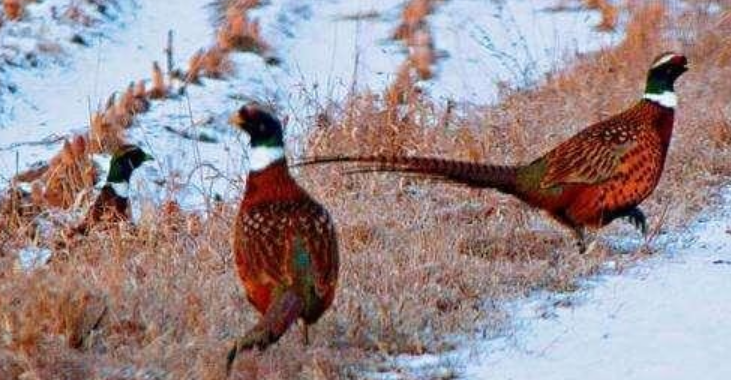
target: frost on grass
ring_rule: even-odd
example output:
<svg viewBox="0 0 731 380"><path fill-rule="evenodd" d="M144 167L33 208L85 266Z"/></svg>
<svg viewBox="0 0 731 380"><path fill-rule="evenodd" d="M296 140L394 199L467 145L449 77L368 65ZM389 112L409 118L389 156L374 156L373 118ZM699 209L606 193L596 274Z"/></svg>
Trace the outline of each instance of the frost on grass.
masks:
<svg viewBox="0 0 731 380"><path fill-rule="evenodd" d="M46 248L30 247L26 247L17 252L19 266L24 271L29 271L43 266L50 260L52 253L51 249Z"/></svg>
<svg viewBox="0 0 731 380"><path fill-rule="evenodd" d="M605 244L587 256L577 256L564 231L507 197L386 176L346 177L331 167L296 172L303 185L329 208L336 221L342 242L343 269L336 304L312 330L313 344L304 350L294 330L267 353L243 355L236 365L234 378L363 378L368 373L392 368L391 355L441 353L461 342L452 336L491 336L506 329L510 317L501 302L540 288L563 291L575 290L577 278L601 271L607 258L622 263ZM148 195L134 200L140 207L136 225L96 233L56 248L49 264L28 272L14 270L18 250L47 241L38 237L37 220L2 216L0 224L17 221L17 225L0 227L0 308L4 319L0 327L0 378L14 378L28 372L50 379L62 369L70 378L221 378L230 341L257 319L238 283L230 256L229 233L236 202L225 202L201 188L205 206L191 211L173 202L192 187L190 177L220 175L219 167L202 170L163 172L164 190L144 182ZM320 99L318 115L291 115L318 127L307 133L304 154L419 153L499 163L526 162L584 126L623 108L638 96L646 68L636 62L649 62L656 52L681 45L697 67L677 88L683 100L664 182L646 206L654 226L663 231L682 222L709 201L704 194L690 189L709 189L729 173L728 140L723 132L728 124L728 90L717 78L728 76L728 66L722 66L723 26L706 29L701 25L714 25L714 17L694 8L677 20L660 5L633 6L626 36L617 47L581 57L531 90L505 92L497 105L480 107L452 106L431 100L410 77L398 102L388 102L384 90L357 91L336 104ZM167 132L160 126L165 107L185 105L184 101L169 98L139 116L145 127L124 129L126 137ZM203 80L205 88L189 87L194 107L215 109L228 100L205 93L225 93L225 82ZM190 151L217 154L230 146L195 144ZM617 239L628 230L618 224L601 232L604 239ZM553 251L563 256L555 269L547 264ZM217 109L203 124L223 124ZM243 150L232 144L230 155L243 156ZM713 99L716 112L707 112L707 99ZM233 182L241 190L240 179L222 177Z"/></svg>

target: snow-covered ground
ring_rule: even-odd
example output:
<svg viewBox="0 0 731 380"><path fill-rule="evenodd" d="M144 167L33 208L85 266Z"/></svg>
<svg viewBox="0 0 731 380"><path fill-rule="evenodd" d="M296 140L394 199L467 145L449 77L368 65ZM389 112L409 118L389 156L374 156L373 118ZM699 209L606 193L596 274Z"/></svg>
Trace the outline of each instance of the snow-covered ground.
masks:
<svg viewBox="0 0 731 380"><path fill-rule="evenodd" d="M570 295L538 294L515 303L517 325L508 338L500 338L461 348L442 357L399 358L405 366L437 368L445 363L459 367L468 379L731 379L731 367L725 358L731 350L731 329L727 321L731 311L731 236L728 232L731 208L713 215L663 247L662 254L619 276L604 276L586 281L586 289ZM252 13L261 22L264 35L282 64L268 67L259 56L236 54L237 76L227 81L206 80L203 86L192 86L185 97L156 104L150 112L140 116L127 135L157 156L136 178L174 180L177 198L187 207L198 207L215 192L228 199L239 195L237 177L245 171L245 142L226 125L226 116L246 99L274 100L295 124L305 125L318 103L339 99L354 86L379 90L388 85L405 56L404 47L388 38L399 21L401 0L317 1L283 0L269 3ZM0 95L0 190L14 173L39 160L46 160L58 151L61 142L42 144L36 142L85 130L91 108L134 80L149 77L151 61L163 61L167 30L175 31L175 57L184 62L192 53L214 41L208 10L200 0L136 0L108 27L96 31L89 47L68 48L61 59L50 59L36 68L10 67L0 74L17 88L16 93L4 92ZM621 36L593 32L600 16L592 12L545 12L555 1L509 1L453 0L441 3L430 19L437 50L444 52L433 80L422 84L437 98L479 103L495 100L499 81L525 86L562 62L565 55L592 50L616 42ZM217 138L216 144L185 140L163 128L184 129L202 125ZM134 193L136 198L159 200L168 194L152 181L137 181ZM15 41L4 24L0 44ZM45 28L43 33L69 33L69 29Z"/></svg>
<svg viewBox="0 0 731 380"><path fill-rule="evenodd" d="M425 83L425 87L436 99L450 99L462 102L489 103L497 100L499 84L524 88L533 84L546 72L559 67L578 52L594 51L610 45L622 38L622 33L600 33L586 27L600 23L601 17L597 12L581 12L551 11L559 2L545 1L497 1L488 6L481 0L445 1L429 20L435 35L437 50L446 53L446 57L439 62L436 79Z"/></svg>
<svg viewBox="0 0 731 380"><path fill-rule="evenodd" d="M172 101L156 102L151 112L141 116L127 135L150 150L158 159L141 172L146 184L176 178L181 204L198 208L206 197L216 193L226 198L239 194L236 179L245 169L243 142L226 124L227 115L247 98L276 102L294 126L303 126L322 104L343 98L354 86L378 91L388 86L405 55L405 47L389 38L399 21L403 0L338 1L334 0L311 1L285 0L267 3L251 13L261 23L263 34L282 64L270 67L254 54L235 54L236 76L226 81L206 80L203 87L190 86L187 96ZM130 81L149 77L152 60L163 61L167 30L175 32L175 57L183 67L192 53L213 43L211 11L204 2L193 0L168 1L128 0L124 15L93 37L88 48L70 49L62 62L45 64L39 69L9 69L6 76L17 88L17 93L0 96L4 111L0 126L0 187L5 187L12 175L38 161L45 161L59 150L61 137L85 130L92 110L114 92L123 90ZM477 102L495 99L499 81L524 84L560 64L562 56L610 45L622 36L593 31L600 16L595 12L548 12L554 1L498 1L454 0L442 4L430 18L437 49L446 54L438 63L436 78L423 85L437 97ZM184 140L162 128L186 129L203 126L218 137L218 144ZM159 199L167 193L163 189L152 187L135 193ZM507 59L528 63L517 69Z"/></svg>
<svg viewBox="0 0 731 380"><path fill-rule="evenodd" d="M586 280L578 292L567 294L540 292L527 299L513 302L514 325L505 336L485 341L477 339L452 352L440 356L400 357L396 362L418 374L438 374L449 368L459 368L460 378L476 380L517 380L530 379L553 380L613 379L634 380L684 380L689 379L722 380L731 378L731 363L728 359L731 346L731 208L727 206L694 222L688 230L661 243L661 254L645 261L620 275L604 275ZM731 188L727 188L722 202L727 204L731 198Z"/></svg>
<svg viewBox="0 0 731 380"><path fill-rule="evenodd" d="M697 223L675 243L667 245L662 254L620 276L604 277L590 281L589 289L571 297L578 305L558 308L549 318L542 318L540 303L552 300L552 296L544 297L522 308L527 311L514 342L492 350L488 356L471 363L466 373L469 379L599 379L652 380L688 379L721 380L731 378L731 363L728 359L731 349L731 208L725 207L723 211ZM724 203L731 199L728 195Z"/></svg>

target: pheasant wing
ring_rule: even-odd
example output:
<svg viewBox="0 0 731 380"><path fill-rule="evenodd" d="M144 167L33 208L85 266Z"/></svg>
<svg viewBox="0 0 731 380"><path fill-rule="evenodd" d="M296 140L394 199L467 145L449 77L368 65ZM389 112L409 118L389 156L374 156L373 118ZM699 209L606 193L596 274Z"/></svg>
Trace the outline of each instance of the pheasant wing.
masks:
<svg viewBox="0 0 731 380"><path fill-rule="evenodd" d="M288 214L289 210L283 209L282 205L273 203L258 206L248 211L243 217L241 226L243 233L240 242L242 246L241 251L245 260L243 269L249 273L247 277L258 283L265 283L274 286L281 285L285 281L284 264L284 253L288 247L285 239L286 227L291 216Z"/></svg>
<svg viewBox="0 0 731 380"><path fill-rule="evenodd" d="M258 253L251 264L258 268L258 276L266 276L271 283L293 285L310 277L313 279L318 293L324 293L332 286L337 276L337 246L334 227L327 211L314 201L307 199L298 201L271 203L257 207L249 212L245 225L248 229L248 236L255 237L246 242L249 250Z"/></svg>
<svg viewBox="0 0 731 380"><path fill-rule="evenodd" d="M618 168L629 151L637 145L633 135L626 124L608 121L597 124L581 132L558 146L545 156L547 171L541 181L541 188L549 188L563 184L595 184L605 182L616 174Z"/></svg>
<svg viewBox="0 0 731 380"><path fill-rule="evenodd" d="M330 216L326 209L314 201L309 199L300 203L297 213L298 217L293 227L296 232L297 239L294 243L294 268L298 277L306 280L313 279L316 293L321 297L332 290L337 280L338 260L336 231Z"/></svg>

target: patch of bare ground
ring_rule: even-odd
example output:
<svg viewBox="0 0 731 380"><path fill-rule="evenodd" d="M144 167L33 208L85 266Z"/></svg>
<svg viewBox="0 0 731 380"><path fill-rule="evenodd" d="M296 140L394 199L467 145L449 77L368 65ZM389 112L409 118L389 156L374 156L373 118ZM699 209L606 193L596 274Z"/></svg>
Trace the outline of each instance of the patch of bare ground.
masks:
<svg viewBox="0 0 731 380"><path fill-rule="evenodd" d="M342 270L335 305L313 329L311 346L304 348L294 329L266 353L243 353L237 361L231 379L319 379L368 378L367 372L388 369L387 360L392 354L434 352L451 349L453 334L493 334L506 327L509 317L498 303L540 288L571 291L579 278L598 272L607 259L624 261L604 243L587 255L578 255L566 231L514 200L491 191L476 191L388 176L343 176L338 168L320 167L296 173L306 188L329 208L337 223L341 241ZM183 212L173 204L160 208L147 203L136 226L98 232L56 248L51 263L28 273L17 268L17 248L44 244L47 234L61 233L51 226L44 232L10 206L0 218L0 379L223 379L225 358L231 339L253 324L257 316L248 304L234 272L229 243L230 227L236 205L212 203L211 209L195 213ZM671 13L661 2L630 2L626 39L616 47L575 59L570 66L549 76L536 89L504 93L495 106L458 108L436 104L410 88L408 102L388 102L384 94L358 93L342 104L323 107L306 139L304 154L415 153L502 163L529 161L588 124L619 111L639 98L648 64L657 53L671 49L687 54L693 68L677 84L681 102L667 169L657 192L643 205L655 229L668 231L687 222L700 208L712 204L714 188L731 173L731 89L727 84L731 46L729 18L707 12L709 2L697 1ZM601 232L605 238L630 230L619 222ZM549 258L556 251L562 256L558 266L550 267Z"/></svg>

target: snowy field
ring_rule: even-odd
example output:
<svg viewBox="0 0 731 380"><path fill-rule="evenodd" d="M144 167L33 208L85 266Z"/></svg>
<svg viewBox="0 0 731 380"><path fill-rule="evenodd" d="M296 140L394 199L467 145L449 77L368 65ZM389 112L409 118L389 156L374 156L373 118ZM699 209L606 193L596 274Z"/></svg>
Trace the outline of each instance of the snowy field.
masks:
<svg viewBox="0 0 731 380"><path fill-rule="evenodd" d="M512 380L530 379L561 380L597 379L658 380L704 379L719 380L731 378L731 366L728 361L731 337L728 319L731 313L731 208L725 207L720 211L705 215L679 235L660 239L661 254L619 274L603 275L583 281L582 291L565 294L542 292L512 304L511 308L517 317L508 336L467 344L455 351L441 356L402 357L397 359L400 364L426 376L442 373L456 366L466 379L483 380L493 379ZM726 188L722 201L727 203L731 198Z"/></svg>
<svg viewBox="0 0 731 380"><path fill-rule="evenodd" d="M393 360L417 373L434 374L447 367L457 367L466 379L731 379L731 329L727 320L731 313L731 260L730 209L725 209L694 224L687 232L661 243L660 254L619 275L602 276L584 281L584 289L570 295L540 293L514 303L517 318L509 336L468 344L442 356L400 357ZM144 146L157 160L136 174L133 202L139 209L139 198L156 204L168 195L162 183L173 181L180 203L189 210L200 207L215 194L229 200L240 196L240 176L246 171L245 140L226 125L229 113L250 98L274 102L296 127L305 128L320 105L340 100L355 87L382 91L393 79L396 69L405 56L405 48L389 37L400 15L401 1L282 0L269 2L253 12L281 65L271 67L255 54L235 54L236 76L227 80L204 80L203 86L192 86L184 97L156 103L151 111L139 117L128 133L129 139ZM91 45L87 47L63 43L64 55L44 56L36 67L4 67L0 79L16 90L0 92L0 189L6 188L10 178L35 162L48 160L61 148L62 138L86 130L91 109L135 79L149 78L152 60L163 62L167 31L174 31L175 58L182 61L214 40L208 8L199 1L120 0L121 7L112 21L82 31ZM435 78L421 84L435 99L480 104L496 101L500 85L529 86L574 54L599 49L617 42L622 35L595 32L598 14L582 11L548 12L554 1L508 1L453 0L441 3L430 19L440 54ZM76 31L69 27L44 28L53 0L29 8L34 18L0 30L0 44L27 47L42 39L65 41ZM201 127L216 140L210 143L182 139L164 128L186 130Z"/></svg>
<svg viewBox="0 0 731 380"><path fill-rule="evenodd" d="M299 1L272 2L251 12L260 21L265 39L272 44L274 53L282 62L279 66L266 65L260 57L248 53L234 55L237 76L225 81L206 80L203 86L191 86L185 97L155 104L151 112L142 115L128 136L147 147L157 158L154 167L145 168L145 177L156 182L172 176L185 179L182 205L198 208L206 197L216 193L227 199L237 196L240 189L231 185L246 166L242 161L243 144L226 123L229 113L247 99L275 102L295 127L306 126L319 107L342 98L352 87L381 91L393 80L394 72L405 57L405 47L389 38L400 16L402 1L388 0L350 2L321 0L304 4ZM174 2L130 0L119 2L127 12L115 24L96 30L93 47L71 49L61 62L47 62L37 70L8 70L6 80L18 88L17 93L1 97L4 111L0 124L0 180L6 183L12 175L38 161L45 161L59 150L63 137L85 130L92 110L130 82L149 77L152 61L164 62L168 29L174 32L174 56L183 63L196 51L211 44L214 40L211 9L199 1L187 0ZM547 11L554 1L516 1L515 5L469 0L455 0L443 4L430 22L437 38L436 47L443 57L438 63L436 79L423 84L435 97L479 103L495 99L499 83L528 84L540 78L541 73L558 67L563 57L609 45L622 35L595 32L592 27L600 20L596 13ZM161 127L183 130L202 125L217 137L218 143L210 144L182 140ZM163 189L152 188L137 193L146 197L164 194ZM30 10L40 18L50 12L44 2L43 8ZM375 14L373 18L354 18L364 14ZM205 168L217 167L215 174ZM514 62L524 62L516 68Z"/></svg>

